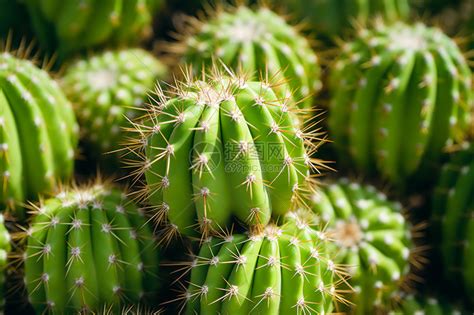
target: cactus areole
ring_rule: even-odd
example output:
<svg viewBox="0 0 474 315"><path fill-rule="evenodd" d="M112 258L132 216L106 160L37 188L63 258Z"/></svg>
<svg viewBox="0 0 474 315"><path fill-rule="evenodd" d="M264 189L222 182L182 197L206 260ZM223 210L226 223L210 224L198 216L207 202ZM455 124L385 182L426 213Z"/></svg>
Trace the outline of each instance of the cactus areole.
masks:
<svg viewBox="0 0 474 315"><path fill-rule="evenodd" d="M268 223L271 216L279 216L301 204L303 195L309 193L312 189L310 170L316 167L315 161L309 158L316 146L308 140L313 136L298 127L293 113L295 109L277 97L269 84L264 82L250 82L232 75L226 76L216 70L199 80L192 79L179 83L166 97L165 93L154 98L161 101L149 109L149 120L137 130L145 137L140 141L146 145L146 154L140 166L146 177L145 194L150 202L162 216L167 217L170 224L181 233L192 235L199 226L205 232L211 230L218 231L230 227L233 218L250 227L262 227Z"/></svg>

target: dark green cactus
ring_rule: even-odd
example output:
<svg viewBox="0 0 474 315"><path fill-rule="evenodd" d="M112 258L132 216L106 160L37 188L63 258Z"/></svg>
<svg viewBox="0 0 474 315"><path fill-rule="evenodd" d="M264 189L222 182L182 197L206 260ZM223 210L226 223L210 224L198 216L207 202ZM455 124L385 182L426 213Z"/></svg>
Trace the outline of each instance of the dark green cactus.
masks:
<svg viewBox="0 0 474 315"><path fill-rule="evenodd" d="M3 313L4 308L5 304L5 297L7 296L6 283L6 275L8 260L8 256L11 250L11 246L10 242L11 238L9 233L5 225L4 216L0 213L0 313Z"/></svg>
<svg viewBox="0 0 474 315"><path fill-rule="evenodd" d="M31 199L36 199L39 193L50 191L57 180L65 180L72 175L74 163L74 153L77 143L78 128L71 105L56 84L46 72L36 67L32 62L20 59L7 52L0 53L0 200L0 204L12 208L17 202L24 202L26 198Z"/></svg>
<svg viewBox="0 0 474 315"><path fill-rule="evenodd" d="M163 0L70 0L66 1L58 0L48 0L44 1L32 0L25 0L37 35L42 45L49 50L56 52L62 57L80 50L94 48L108 44L113 44L117 45L135 43L141 39L150 35L152 18L159 7L163 4Z"/></svg>
<svg viewBox="0 0 474 315"><path fill-rule="evenodd" d="M441 257L447 283L465 292L467 299L474 302L472 294L474 287L474 247L472 243L474 239L474 180L474 146L466 144L461 151L454 153L449 162L443 166L433 200L433 229L435 237L435 244L440 246Z"/></svg>
<svg viewBox="0 0 474 315"><path fill-rule="evenodd" d="M105 158L111 154L103 155L120 149L122 144L126 141L127 135L123 128L131 127L129 121L142 114L138 108L143 107L148 101L148 94L166 74L166 69L164 65L147 52L141 49L125 49L114 51L108 51L87 59L81 59L68 66L61 81L63 89L68 97L73 102L81 127L82 137L87 144L87 153L97 159Z"/></svg>
<svg viewBox="0 0 474 315"><path fill-rule="evenodd" d="M282 82L275 85L275 90L281 98L289 98L301 108L310 108L313 102L312 96L321 89L320 70L317 57L311 48L308 41L294 28L286 23L285 19L265 7L250 8L242 5L236 6L225 5L209 13L207 20L199 21L194 18L189 19L186 27L183 31L182 38L179 44L172 49L182 57L184 62L194 65L198 73L203 65L210 66L215 60L219 59L236 71L242 70L256 80L262 80L271 78Z"/></svg>
<svg viewBox="0 0 474 315"><path fill-rule="evenodd" d="M466 312L462 311L457 307L450 304L444 301L439 301L438 299L431 297L416 297L413 295L409 295L407 296L402 296L398 307L396 307L394 311L389 312L388 315L456 315L469 314Z"/></svg>
<svg viewBox="0 0 474 315"><path fill-rule="evenodd" d="M137 303L154 297L159 286L158 273L158 253L155 246L152 232L146 224L147 220L136 206L128 200L123 192L103 184L95 184L94 186L65 191L41 203L38 207L27 234L27 247L25 255L25 279L29 300L39 314L44 313L72 314L82 311L98 311L105 309L119 310L122 303Z"/></svg>
<svg viewBox="0 0 474 315"><path fill-rule="evenodd" d="M228 235L222 238L209 238L202 245L199 253L192 264L190 284L184 298L186 303L185 314L257 314L263 315L292 314L326 314L331 312L333 301L343 299L338 289L338 285L343 279L341 267L334 263L334 258L326 250L327 240L322 232L318 232L296 220L291 219L281 227L268 225L262 233L246 235L240 234Z"/></svg>
<svg viewBox="0 0 474 315"><path fill-rule="evenodd" d="M422 174L429 176L426 172L428 166L438 163L444 146L453 142L463 141L469 127L473 105L471 86L471 72L461 52L454 42L439 30L420 24L410 26L400 23L389 26L379 23L372 29L361 29L358 39L344 45L342 53L335 64L331 80L331 102L329 122L330 136L337 148L339 158L343 161L350 157L355 167L367 174L379 173L396 185L403 185L407 179Z"/></svg>
<svg viewBox="0 0 474 315"><path fill-rule="evenodd" d="M344 179L334 183L328 183L322 186L312 197L313 210L321 220L319 226L326 226L327 236L335 241L339 254L336 261L344 265L348 265L350 275L349 284L353 287L355 292L349 300L354 304L353 314L367 314L372 313L377 309L382 309L390 302L391 296L404 282L410 270L410 262L415 259L414 245L411 239L410 225L402 214L402 207L400 203L389 201L384 193L378 191L372 186L364 186ZM291 215L299 216L298 212Z"/></svg>
<svg viewBox="0 0 474 315"><path fill-rule="evenodd" d="M178 83L167 92L153 98L158 102L149 108L149 119L136 130L144 136L136 146L145 144L146 152L138 166L147 179L142 195L147 196L148 201L155 209L157 219L167 218L173 230L191 236L200 228L202 232L217 231L230 227L235 219L251 227L261 227L267 224L272 216L277 217L302 204L305 195L313 190L311 170L315 170L318 162L310 157L318 147L309 140L317 138L313 133L307 133L297 125L294 110L276 96L269 82L247 81L241 77L223 75L219 70L214 69L213 73L205 75L202 81L192 78L191 74L184 75L189 79Z"/></svg>

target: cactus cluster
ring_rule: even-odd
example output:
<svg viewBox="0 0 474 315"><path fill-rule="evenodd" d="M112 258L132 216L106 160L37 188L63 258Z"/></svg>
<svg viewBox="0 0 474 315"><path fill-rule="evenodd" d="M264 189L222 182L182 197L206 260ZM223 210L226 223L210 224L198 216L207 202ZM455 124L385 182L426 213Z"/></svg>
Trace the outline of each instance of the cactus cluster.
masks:
<svg viewBox="0 0 474 315"><path fill-rule="evenodd" d="M336 182L323 183L312 197L312 208L321 220L315 227L325 226L329 238L333 239L337 248L338 255L337 262L347 266L350 274L349 284L353 287L354 291L350 300L354 305L353 314L368 314L389 304L392 294L398 290L405 282L410 271L410 261L414 260L416 251L412 238L410 225L402 214L402 207L400 203L387 200L387 196L372 186L365 186L343 179ZM300 216L297 212L291 215Z"/></svg>
<svg viewBox="0 0 474 315"><path fill-rule="evenodd" d="M217 60L221 60L235 71L242 71L252 76L256 80L265 80L282 81L274 86L276 91L281 98L291 98L294 104L302 108L311 108L313 101L313 95L321 89L320 70L317 58L306 38L280 16L266 7L249 8L245 5L217 7L214 12L210 12L206 20L201 21L194 18L189 19L187 25L182 32L180 42L173 46L173 51L178 53L184 62L194 65L198 73L203 65L210 66Z"/></svg>
<svg viewBox="0 0 474 315"><path fill-rule="evenodd" d="M67 179L72 175L74 164L74 153L77 143L77 137L78 129L72 107L55 81L50 78L46 71L40 69L32 62L18 58L11 53L3 52L0 56L0 199L0 205L13 209L19 203L23 203L26 199L33 200L37 198L39 193L51 191L57 181Z"/></svg>
<svg viewBox="0 0 474 315"><path fill-rule="evenodd" d="M461 150L453 155L448 163L444 165L434 194L432 205L433 226L436 244L440 246L439 248L444 265L445 279L451 286L455 286L466 295L467 299L474 302L471 292L474 288L474 271L472 267L474 262L474 248L471 244L474 240L474 218L473 214L474 198L474 183L472 179L474 175L474 144L465 144Z"/></svg>
<svg viewBox="0 0 474 315"><path fill-rule="evenodd" d="M388 26L377 22L373 29L361 29L357 37L354 41L343 46L343 51L336 62L332 73L330 90L332 95L329 120L330 136L337 146L338 154L342 161L349 156L354 166L368 174L372 174L376 171L395 185L402 185L410 178L426 172L427 166L438 162L444 146L450 143L463 140L472 120L471 116L473 105L471 85L471 72L460 50L454 41L435 28L429 28L422 24L410 26L400 23Z"/></svg>
<svg viewBox="0 0 474 315"><path fill-rule="evenodd" d="M140 173L144 173L146 178L144 194L155 209L157 218L167 218L174 230L185 235L192 235L200 228L202 232L220 231L231 226L234 218L247 226L259 228L267 224L272 216L277 217L304 203L304 197L313 190L311 171L315 171L318 161L310 157L318 148L313 141L318 137L312 132L306 132L296 124L294 110L284 101L279 99L268 82L249 81L231 73L224 73L216 67L200 80L187 73L187 79L176 83L173 89L154 98L159 101L149 108L148 119L136 129L144 138L137 141L146 147L143 160L138 163Z"/></svg>
<svg viewBox="0 0 474 315"><path fill-rule="evenodd" d="M65 71L61 84L68 98L73 102L78 119L81 125L82 137L87 144L87 153L94 154L94 158L98 159L105 158L103 154L122 149L122 144L126 141L127 133L123 130L131 125L130 121L143 114L138 110L144 107L148 100L148 94L166 74L166 67L146 51L139 48L108 51L91 57L87 59L80 59L69 66Z"/></svg>
<svg viewBox="0 0 474 315"><path fill-rule="evenodd" d="M297 219L291 218L282 226L268 225L263 232L255 234L233 234L206 239L192 264L190 283L187 291L184 296L185 302L185 314L329 314L333 308L333 300L342 299L338 286L345 278L340 269L326 249L328 240L323 233L317 232Z"/></svg>
<svg viewBox="0 0 474 315"><path fill-rule="evenodd" d="M43 46L50 50L57 51L62 56L86 49L94 48L111 43L117 45L135 43L144 37L150 36L152 19L158 8L163 4L163 0L73 0L69 1L55 0L42 1L32 0L26 0L25 3L28 8L37 36Z"/></svg>
<svg viewBox="0 0 474 315"><path fill-rule="evenodd" d="M137 207L127 199L123 192L106 184L96 184L92 186L62 191L54 197L46 200L34 209L36 213L26 234L26 251L24 256L25 280L30 302L39 314L47 312L62 314L86 311L94 312L104 309L120 309L121 303L137 303L147 298L155 299L159 285L159 258L155 246L152 232L146 224L146 219Z"/></svg>

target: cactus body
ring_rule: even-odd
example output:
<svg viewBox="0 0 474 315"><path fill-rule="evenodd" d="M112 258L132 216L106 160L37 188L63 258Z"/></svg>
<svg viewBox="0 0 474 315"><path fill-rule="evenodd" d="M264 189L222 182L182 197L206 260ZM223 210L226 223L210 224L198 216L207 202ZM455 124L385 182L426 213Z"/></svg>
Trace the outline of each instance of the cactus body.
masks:
<svg viewBox="0 0 474 315"><path fill-rule="evenodd" d="M150 204L157 208L157 217L167 217L171 226L181 233L191 235L200 227L202 231L220 231L231 226L234 218L250 227L262 227L268 223L272 215L276 217L299 205L302 195L312 189L309 169L316 167L308 156L314 145L307 141L311 135L304 132L295 123L296 117L276 95L268 83L260 82L248 82L241 78L225 76L217 72L208 75L201 81L192 79L177 84L175 89L156 98L162 101L149 109L149 119L137 131L145 136L140 142L146 144L146 156L139 166L146 176L145 194Z"/></svg>
<svg viewBox="0 0 474 315"><path fill-rule="evenodd" d="M53 188L55 181L69 178L73 171L74 151L77 144L78 127L76 123L72 107L56 84L45 71L39 69L31 62L19 59L6 52L0 55L0 177L0 204L13 207L16 202L23 202L27 198L36 200L38 193L48 192Z"/></svg>
<svg viewBox="0 0 474 315"><path fill-rule="evenodd" d="M385 21L392 22L407 18L410 11L408 0L365 0L361 1L347 0L287 0L283 1L272 1L281 6L304 22L309 24L316 33L328 36L342 35L342 33L350 28L352 22L366 23L377 16L382 17Z"/></svg>
<svg viewBox="0 0 474 315"><path fill-rule="evenodd" d="M267 8L263 7L254 9L244 6L229 7L217 11L209 16L207 21L198 22L194 19L189 22L190 26L181 42L176 48L184 61L195 66L198 72L204 64L209 66L218 58L236 71L242 70L256 80L272 78L282 82L275 86L278 94L281 98L289 98L300 107L305 108L311 107L313 100L312 96L321 88L320 71L317 58L306 39L293 28L281 17Z"/></svg>
<svg viewBox="0 0 474 315"><path fill-rule="evenodd" d="M368 314L387 305L392 294L399 288L410 269L409 259L411 251L414 247L411 240L409 224L401 213L401 205L387 200L386 196L371 186L362 186L354 182L342 180L322 186L313 197L313 211L322 219L321 226L327 226L327 235L334 240L339 251L338 262L348 265L351 276L349 283L354 289L354 295L349 299L354 305L353 314Z"/></svg>
<svg viewBox="0 0 474 315"><path fill-rule="evenodd" d="M29 10L37 36L45 48L52 51L57 50L62 57L75 52L100 46L111 43L117 45L135 43L142 38L150 35L152 17L163 2L162 0L75 0L68 1L56 0L45 1L27 0L26 4Z"/></svg>
<svg viewBox="0 0 474 315"><path fill-rule="evenodd" d="M6 272L8 260L8 255L11 249L11 245L10 242L11 238L9 233L5 226L4 217L1 213L0 216L0 313L3 313L4 308L5 304L5 298L7 295L7 291L5 285L6 279Z"/></svg>
<svg viewBox="0 0 474 315"><path fill-rule="evenodd" d="M249 236L240 234L226 236L225 238L210 238L204 242L193 264L190 283L186 296L187 302L185 314L257 314L261 315L280 314L326 314L331 312L333 300L337 298L337 284L340 280L337 267L326 250L326 241L319 232L294 220L290 220L281 227L268 225L263 233Z"/></svg>
<svg viewBox="0 0 474 315"><path fill-rule="evenodd" d="M474 247L470 245L474 240L474 218L473 214L474 196L474 183L472 179L474 175L474 147L472 143L453 155L448 163L443 166L433 200L433 228L436 245L440 244L440 252L442 256L443 267L446 282L457 288L461 286L469 301L474 301L471 293L474 289L474 271L472 267L474 263Z"/></svg>
<svg viewBox="0 0 474 315"><path fill-rule="evenodd" d="M420 315L424 314L429 315L457 315L468 314L467 312L463 312L458 308L444 301L439 301L438 299L430 297L416 297L412 295L407 296L402 298L396 310L389 312L389 315Z"/></svg>
<svg viewBox="0 0 474 315"><path fill-rule="evenodd" d="M48 312L64 314L72 314L82 310L97 311L110 307L119 309L121 303L129 303L138 302L149 294L154 294L157 289L158 255L155 249L152 233L145 224L146 220L140 213L136 206L128 201L121 191L98 184L91 187L62 192L54 198L46 200L39 208L38 213L33 219L28 235L25 263L25 277L29 300L38 313Z"/></svg>
<svg viewBox="0 0 474 315"><path fill-rule="evenodd" d="M123 49L125 50L109 51L92 57L88 59L82 59L72 64L68 67L62 80L62 86L69 99L73 102L78 119L81 125L82 136L88 147L87 153L97 159L105 158L104 154L121 148L121 144L126 140L127 134L123 129L130 126L129 120L141 115L140 111L132 109L142 107L148 100L148 94L165 75L166 67L144 50L138 49Z"/></svg>
<svg viewBox="0 0 474 315"><path fill-rule="evenodd" d="M400 23L390 26L379 24L372 30L362 30L358 39L346 45L336 64L331 80L331 91L332 97L329 123L331 139L336 143L341 161L349 156L356 168L366 173L371 174L377 171L394 184L401 185L409 178L423 173L428 177L426 173L427 166L438 162L444 145L453 141L460 141L464 138L471 120L470 115L472 108L471 73L462 54L455 43L437 29L427 27L421 24L409 26Z"/></svg>

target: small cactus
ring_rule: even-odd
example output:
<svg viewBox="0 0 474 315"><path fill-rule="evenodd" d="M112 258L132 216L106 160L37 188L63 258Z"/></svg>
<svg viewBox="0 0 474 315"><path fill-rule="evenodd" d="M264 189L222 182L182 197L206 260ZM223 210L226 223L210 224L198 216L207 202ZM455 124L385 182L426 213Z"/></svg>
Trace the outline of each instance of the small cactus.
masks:
<svg viewBox="0 0 474 315"><path fill-rule="evenodd" d="M141 39L150 35L152 31L151 26L153 16L159 7L163 4L163 0L90 0L84 1L74 0L70 1L54 0L47 1L27 0L25 2L30 14L36 34L41 44L49 50L53 51L57 50L62 58L75 52L100 46L111 43L117 45L135 43Z"/></svg>
<svg viewBox="0 0 474 315"><path fill-rule="evenodd" d="M431 297L420 297L412 295L403 296L399 302L399 306L392 311L387 314L390 315L456 315L469 314L462 311L458 308L444 301Z"/></svg>
<svg viewBox="0 0 474 315"><path fill-rule="evenodd" d="M344 45L342 55L337 59L331 80L331 101L329 122L330 136L337 147L339 157L343 160L349 156L356 167L366 173L371 174L377 171L396 186L402 186L410 178L424 174L429 178L426 167L438 163L444 146L449 143L462 141L469 128L473 103L471 88L471 72L460 50L453 41L436 28L429 28L422 24L410 26L400 23L389 26L377 22L373 29L361 29L358 38L352 42Z"/></svg>
<svg viewBox="0 0 474 315"><path fill-rule="evenodd" d="M264 80L270 78L282 82L275 86L275 90L281 98L291 98L293 102L302 108L311 108L313 101L312 96L321 89L320 70L317 57L310 47L309 42L280 16L265 7L250 8L243 5L235 6L228 6L219 7L213 12L209 12L207 20L200 21L193 18L188 19L187 27L182 31L180 42L173 47L173 51L178 53L184 62L194 65L198 72L204 64L209 66L217 59L221 60L235 71L242 71L252 76L256 80Z"/></svg>
<svg viewBox="0 0 474 315"><path fill-rule="evenodd" d="M62 314L83 311L98 311L109 308L120 309L121 303L136 303L156 293L159 282L157 278L158 270L158 254L155 248L152 232L146 224L146 219L135 205L126 198L125 194L114 188L110 188L105 184L96 184L92 186L62 191L54 197L43 202L37 207L26 237L25 270L25 279L29 301L34 307L38 314L48 312Z"/></svg>
<svg viewBox="0 0 474 315"><path fill-rule="evenodd" d="M62 87L69 99L73 102L78 119L82 127L82 136L88 147L86 151L96 159L105 159L104 154L119 150L122 144L126 141L127 135L123 129L131 126L129 120L141 115L138 107L143 107L148 100L147 94L152 90L159 79L163 79L166 74L166 67L147 52L141 49L124 49L115 51L108 51L87 59L80 59L69 66L66 70L61 82Z"/></svg>
<svg viewBox="0 0 474 315"><path fill-rule="evenodd" d="M46 72L36 67L32 62L18 58L7 52L2 52L0 58L0 204L14 209L15 204L22 203L27 199L36 199L38 194L51 191L56 181L68 179L72 174L74 166L74 152L76 148L78 128L71 105L56 84Z"/></svg>
<svg viewBox="0 0 474 315"><path fill-rule="evenodd" d="M326 227L328 237L333 239L339 253L336 261L347 266L351 277L348 282L354 288L354 295L349 299L354 305L353 314L369 314L389 303L391 296L407 279L410 269L410 261L414 262L416 253L411 237L410 225L402 214L402 207L400 203L389 201L385 194L376 190L373 186L362 186L357 183L344 180L322 185L312 198L313 210L321 220L320 225ZM299 216L298 212L289 214Z"/></svg>
<svg viewBox="0 0 474 315"><path fill-rule="evenodd" d="M474 302L474 298L471 293L474 289L474 248L473 244L474 240L474 197L473 193L474 187L474 144L465 144L461 150L453 154L448 163L444 165L436 188L432 203L433 207L433 226L434 244L439 245L446 282L457 289L461 288L470 302Z"/></svg>
<svg viewBox="0 0 474 315"><path fill-rule="evenodd" d="M345 280L344 271L334 263L333 258L326 250L327 240L322 232L318 232L307 226L299 224L296 220L290 220L282 226L268 225L262 233L246 235L240 234L232 234L221 237L208 238L202 245L199 253L192 264L189 286L183 297L185 301L185 314L325 314L332 312L333 300L344 300L337 286Z"/></svg>
<svg viewBox="0 0 474 315"><path fill-rule="evenodd" d="M6 275L8 259L8 255L11 251L11 247L10 240L11 240L10 235L5 225L4 216L0 213L0 313L3 313L4 308L5 304L5 299L7 291L5 286L6 284Z"/></svg>
<svg viewBox="0 0 474 315"><path fill-rule="evenodd" d="M311 171L321 162L310 157L317 149L317 145L309 140L319 138L313 133L307 133L296 124L296 116L287 104L277 96L268 82L247 81L230 73L224 75L216 66L213 71L207 74L200 80L193 78L191 74L185 74L186 80L175 84L167 93L160 92L155 98L158 102L149 108L149 119L141 126L137 126L137 132L144 136L137 145L146 144L145 154L138 164L138 175L145 174L146 184L140 195L144 195L156 211L155 217L159 221L166 217L172 231L195 236L195 230L199 228L205 233L212 231L220 231L231 226L234 218L248 226L257 228L265 226L273 215L277 217L304 203L304 195L310 193L313 187Z"/></svg>

